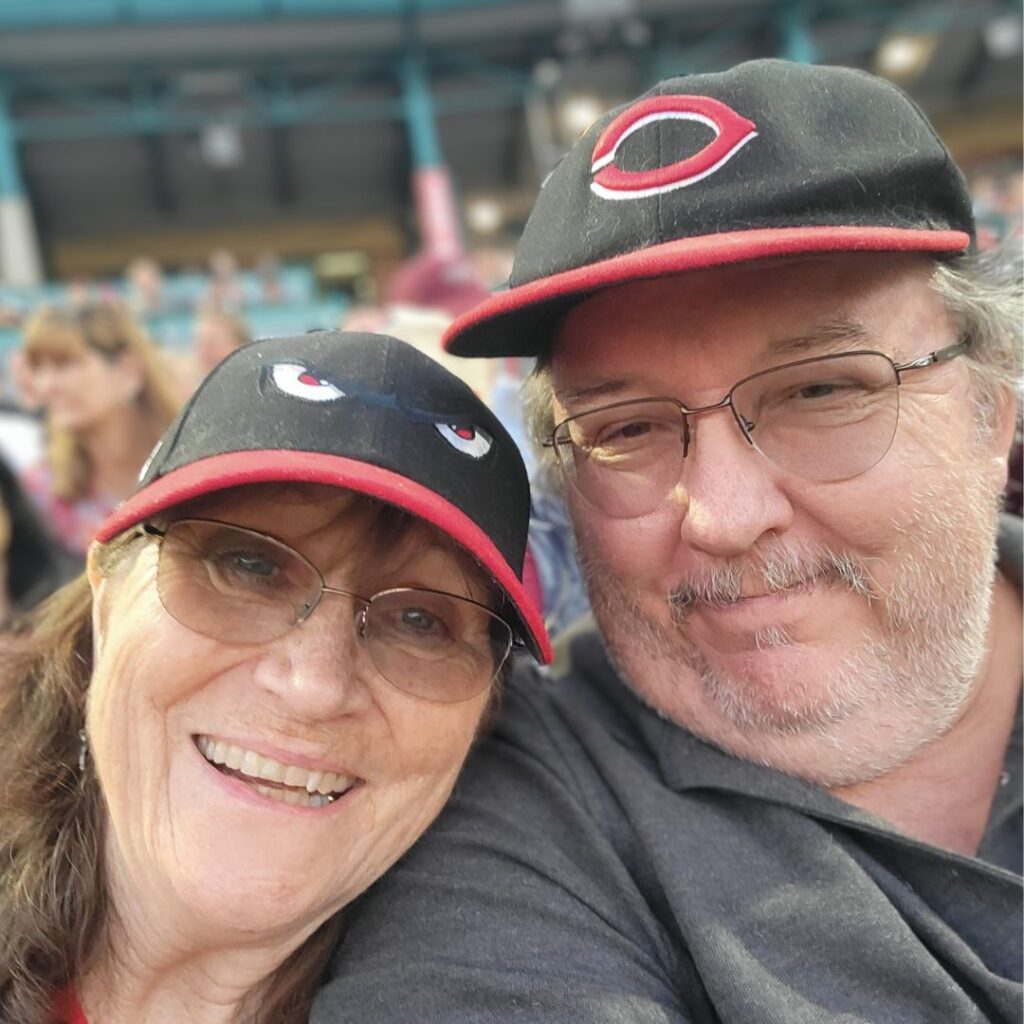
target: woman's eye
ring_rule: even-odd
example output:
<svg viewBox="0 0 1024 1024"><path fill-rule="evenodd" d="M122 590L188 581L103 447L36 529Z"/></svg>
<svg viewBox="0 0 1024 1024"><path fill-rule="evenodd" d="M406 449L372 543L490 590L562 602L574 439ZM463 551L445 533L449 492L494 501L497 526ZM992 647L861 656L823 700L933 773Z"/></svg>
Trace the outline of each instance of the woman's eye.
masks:
<svg viewBox="0 0 1024 1024"><path fill-rule="evenodd" d="M406 630L416 633L425 634L442 632L444 628L442 622L439 618L420 608L407 608L400 613L400 623Z"/></svg>
<svg viewBox="0 0 1024 1024"><path fill-rule="evenodd" d="M272 576L277 568L268 561L257 556L239 554L232 556L231 560L237 569L244 573L264 577Z"/></svg>
<svg viewBox="0 0 1024 1024"><path fill-rule="evenodd" d="M218 575L240 585L265 587L282 583L282 569L276 562L258 553L241 551L226 551L211 555L207 560L216 570Z"/></svg>
<svg viewBox="0 0 1024 1024"><path fill-rule="evenodd" d="M440 423L436 423L435 427L444 439L453 447L459 451L476 459L480 459L490 451L493 442L489 435L479 428L472 426L462 426Z"/></svg>
<svg viewBox="0 0 1024 1024"><path fill-rule="evenodd" d="M271 376L275 387L283 393L306 401L319 402L335 401L345 397L345 393L330 381L320 377L311 369L303 364L293 363L277 363L271 367Z"/></svg>

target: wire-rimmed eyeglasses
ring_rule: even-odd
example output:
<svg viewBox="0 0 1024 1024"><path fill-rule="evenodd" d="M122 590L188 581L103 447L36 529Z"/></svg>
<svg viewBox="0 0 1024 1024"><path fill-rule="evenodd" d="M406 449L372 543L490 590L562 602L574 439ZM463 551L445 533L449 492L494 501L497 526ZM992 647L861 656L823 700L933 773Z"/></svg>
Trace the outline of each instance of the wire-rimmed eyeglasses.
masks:
<svg viewBox="0 0 1024 1024"><path fill-rule="evenodd" d="M513 646L513 630L507 622L485 605L463 596L417 587L393 587L367 597L326 584L318 568L301 554L275 538L250 529L208 519L180 519L162 529L150 523L141 527L142 534L160 544L156 584L162 605L175 620L201 635L236 645L257 645L279 638L311 617L326 593L350 599L355 607L355 629L377 671L392 685L406 693L438 702L459 702L483 693L497 676Z"/></svg>
<svg viewBox="0 0 1024 1024"><path fill-rule="evenodd" d="M624 400L561 420L544 444L554 450L562 470L579 493L609 517L635 518L655 511L678 484L692 441L691 417L729 408L744 440L781 469L818 483L847 480L869 470L886 455L895 436L899 414L899 387L904 374L953 359L967 351L970 342L965 339L899 365L882 352L856 351L792 361L748 376L735 383L720 401L693 409L673 397Z"/></svg>

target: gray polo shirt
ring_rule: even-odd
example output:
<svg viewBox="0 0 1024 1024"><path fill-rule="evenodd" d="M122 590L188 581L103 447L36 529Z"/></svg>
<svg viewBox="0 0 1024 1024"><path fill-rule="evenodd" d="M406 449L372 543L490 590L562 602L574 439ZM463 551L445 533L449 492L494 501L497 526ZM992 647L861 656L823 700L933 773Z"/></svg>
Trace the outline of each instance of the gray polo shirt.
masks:
<svg viewBox="0 0 1024 1024"><path fill-rule="evenodd" d="M348 912L347 933L311 1019L314 1024L542 1024L811 1024L869 1022L948 1024L1022 1021L1021 727L1019 718L979 858L964 857L908 838L884 822L807 783L726 755L649 710L620 683L594 630L576 636L562 676L519 672L512 681L496 728L475 750L445 813L407 857ZM1019 581L1020 521L1004 540L1012 551Z"/></svg>

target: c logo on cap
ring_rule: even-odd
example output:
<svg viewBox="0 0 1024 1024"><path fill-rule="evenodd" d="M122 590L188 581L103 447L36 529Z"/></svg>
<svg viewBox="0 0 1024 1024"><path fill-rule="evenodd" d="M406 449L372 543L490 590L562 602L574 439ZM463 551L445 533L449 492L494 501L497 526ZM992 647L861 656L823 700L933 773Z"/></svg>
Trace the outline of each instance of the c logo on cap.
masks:
<svg viewBox="0 0 1024 1024"><path fill-rule="evenodd" d="M613 120L600 135L593 151L591 171L593 178L590 188L598 196L614 200L641 198L692 185L714 173L733 157L743 146L757 135L756 125L720 101L709 97L677 95L645 97ZM695 154L665 166L643 171L625 171L613 164L619 148L628 137L648 124L669 119L694 121L706 125L715 133L715 139Z"/></svg>

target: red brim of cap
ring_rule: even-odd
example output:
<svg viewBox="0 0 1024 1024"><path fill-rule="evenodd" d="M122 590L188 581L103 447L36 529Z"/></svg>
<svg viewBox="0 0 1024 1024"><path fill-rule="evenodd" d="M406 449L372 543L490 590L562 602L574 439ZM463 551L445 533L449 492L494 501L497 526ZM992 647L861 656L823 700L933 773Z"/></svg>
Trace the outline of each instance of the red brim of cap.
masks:
<svg viewBox="0 0 1024 1024"><path fill-rule="evenodd" d="M970 247L970 236L961 231L840 226L770 229L733 232L671 241L538 279L496 294L452 322L442 338L443 347L456 356L540 355L549 345L551 321L576 301L597 290L631 281L775 257L848 252L879 252L960 253Z"/></svg>
<svg viewBox="0 0 1024 1024"><path fill-rule="evenodd" d="M531 652L543 665L552 661L552 648L539 609L489 536L466 514L430 489L384 468L335 455L282 450L230 452L200 460L168 473L124 502L105 521L95 535L97 540L105 543L128 528L184 501L246 484L278 482L312 483L345 488L392 504L433 525L467 551L484 567L514 606Z"/></svg>

